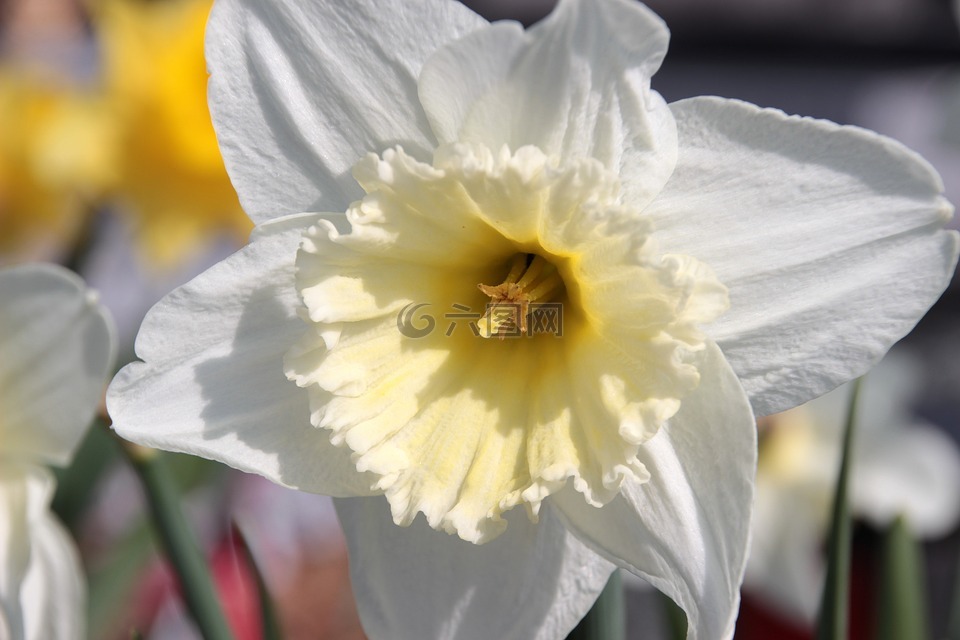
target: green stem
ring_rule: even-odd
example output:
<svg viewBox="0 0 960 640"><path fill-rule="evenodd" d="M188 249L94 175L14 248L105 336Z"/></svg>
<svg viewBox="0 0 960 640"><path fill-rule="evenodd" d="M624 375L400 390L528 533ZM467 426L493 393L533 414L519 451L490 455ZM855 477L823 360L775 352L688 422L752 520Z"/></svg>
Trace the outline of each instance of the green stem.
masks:
<svg viewBox="0 0 960 640"><path fill-rule="evenodd" d="M897 640L903 638L922 640L929 638L924 603L924 583L920 548L907 526L905 519L901 516L896 519L885 533L883 549L883 577L881 585L877 640Z"/></svg>
<svg viewBox="0 0 960 640"><path fill-rule="evenodd" d="M623 640L625 636L625 613L622 583L619 570L614 571L605 587L591 609L570 634L567 640Z"/></svg>
<svg viewBox="0 0 960 640"><path fill-rule="evenodd" d="M166 554L178 577L185 603L205 640L232 640L232 635L221 609L207 565L179 507L179 496L161 455L155 451L124 442L123 450L140 479L156 530Z"/></svg>
<svg viewBox="0 0 960 640"><path fill-rule="evenodd" d="M827 574L821 604L816 639L821 640L844 640L847 636L852 525L848 501L848 489L856 410L862 378L854 382L843 438L843 445L840 470L838 475L833 505L830 534L828 544L828 561Z"/></svg>
<svg viewBox="0 0 960 640"><path fill-rule="evenodd" d="M948 623L947 634L946 636L947 640L960 640L960 562L954 569L954 576L952 600Z"/></svg>

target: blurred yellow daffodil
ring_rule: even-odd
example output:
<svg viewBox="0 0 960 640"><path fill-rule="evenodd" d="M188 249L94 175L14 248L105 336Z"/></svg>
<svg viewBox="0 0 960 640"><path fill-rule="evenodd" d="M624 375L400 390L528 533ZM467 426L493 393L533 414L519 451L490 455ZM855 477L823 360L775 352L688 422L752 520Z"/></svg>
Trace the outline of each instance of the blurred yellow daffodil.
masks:
<svg viewBox="0 0 960 640"><path fill-rule="evenodd" d="M95 96L71 87L65 81L26 70L0 69L0 117L5 124L0 129L0 263L15 262L30 258L57 256L66 244L74 240L82 225L86 203L104 190L115 179L111 123Z"/></svg>
<svg viewBox="0 0 960 640"><path fill-rule="evenodd" d="M93 19L102 47L104 83L113 114L122 127L119 143L120 162L117 195L126 211L135 217L133 224L138 241L149 262L164 267L197 249L207 235L224 230L243 242L252 225L241 209L223 164L207 108L203 34L211 3L207 0L177 0L159 3L106 0L93 5Z"/></svg>

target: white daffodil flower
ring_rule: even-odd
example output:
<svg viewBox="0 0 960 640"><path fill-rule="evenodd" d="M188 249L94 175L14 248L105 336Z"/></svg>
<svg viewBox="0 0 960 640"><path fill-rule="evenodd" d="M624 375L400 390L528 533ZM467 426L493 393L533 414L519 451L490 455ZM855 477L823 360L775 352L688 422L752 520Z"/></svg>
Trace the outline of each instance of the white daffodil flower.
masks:
<svg viewBox="0 0 960 640"><path fill-rule="evenodd" d="M819 606L825 568L822 552L841 454L842 436L851 389L846 385L816 400L769 419L761 438L751 550L745 577L745 588L787 616L802 622L812 622ZM915 398L922 375L918 365L903 354L890 354L866 377L859 400L850 481L850 504L853 515L883 530L901 515L916 537L940 537L952 531L960 518L960 453L952 439L940 429L920 422L911 415L909 403Z"/></svg>
<svg viewBox="0 0 960 640"><path fill-rule="evenodd" d="M75 274L55 265L24 265L0 270L0 640L57 640L84 637L85 588L79 558L71 538L48 509L55 484L46 464L63 465L69 462L101 400L104 385L113 366L115 347L112 325L94 296Z"/></svg>
<svg viewBox="0 0 960 640"><path fill-rule="evenodd" d="M667 104L649 85L668 47L668 30L644 5L624 0L562 0L552 15L526 32L516 23L489 24L457 3L443 0L328 2L217 0L207 31L211 109L226 165L247 212L258 225L248 246L164 299L147 315L136 343L141 362L126 367L111 384L107 405L121 436L146 445L210 457L299 489L334 495L350 549L353 582L364 627L371 638L560 638L589 608L616 564L629 569L674 598L687 611L690 638L724 638L732 634L746 554L756 455L754 413L767 414L802 403L866 371L941 295L957 260L957 236L940 229L952 214L935 171L916 154L877 134L714 97ZM562 309L562 328L546 320Z"/></svg>

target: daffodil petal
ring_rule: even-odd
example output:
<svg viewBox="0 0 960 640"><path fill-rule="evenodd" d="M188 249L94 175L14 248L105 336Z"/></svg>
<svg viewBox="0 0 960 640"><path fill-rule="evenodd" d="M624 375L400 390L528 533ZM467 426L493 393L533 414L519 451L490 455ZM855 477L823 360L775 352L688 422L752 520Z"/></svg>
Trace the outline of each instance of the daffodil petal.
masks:
<svg viewBox="0 0 960 640"><path fill-rule="evenodd" d="M423 66L418 82L419 97L436 138L441 144L459 142L461 130L474 104L508 75L528 43L522 25L511 21L499 21L481 28L440 48L427 59Z"/></svg>
<svg viewBox="0 0 960 640"><path fill-rule="evenodd" d="M638 458L651 474L647 483L625 482L620 495L601 509L589 506L568 488L551 498L563 515L565 524L580 538L609 559L639 575L672 598L687 612L689 639L710 640L732 636L746 556L756 460L756 431L749 403L735 375L715 345L709 345L699 388L685 398L678 413L658 434L639 449Z"/></svg>
<svg viewBox="0 0 960 640"><path fill-rule="evenodd" d="M371 154L358 163L353 172L361 185L381 185L384 176L390 176L389 183L382 192L352 204L345 215L353 227L347 235L325 220L305 233L297 261L298 283L311 319L316 322L341 322L393 314L411 303L443 303L447 311L451 302L469 302L465 294L478 298L483 296L471 287L489 276L484 260L495 252L509 257L516 249L486 223L470 213L478 207L465 190L456 188L456 179L413 159L400 149L386 150L383 160ZM449 272L459 272L471 288L466 291L448 290ZM458 251L449 251L452 243L457 245Z"/></svg>
<svg viewBox="0 0 960 640"><path fill-rule="evenodd" d="M416 80L424 60L436 47L488 23L459 3L438 1L370 0L342 3L281 0L264 4L258 0L226 0L215 4L208 27L206 52L211 75L209 90L210 106L225 164L246 212L256 222L300 211L342 211L361 193L350 175L350 167L365 153L401 143L408 151L427 158L434 145L433 134L418 102Z"/></svg>
<svg viewBox="0 0 960 640"><path fill-rule="evenodd" d="M394 318L345 325L334 350L327 352L319 338L306 338L303 350L287 355L288 376L311 391L312 423L333 431L334 442L344 442L354 453L358 469L375 472L392 505L395 523L408 526L421 511L430 525L474 542L488 542L508 526L501 514L522 503L535 514L545 496L558 490L570 479L585 499L594 504L611 501L627 477L645 481L648 472L635 459L635 452L681 405L677 393L685 394L698 383L696 367L679 363L678 347L669 341L628 352L592 334L565 336L545 345L526 340L501 344L467 336L457 343L441 334L410 341L398 334Z"/></svg>
<svg viewBox="0 0 960 640"><path fill-rule="evenodd" d="M82 640L86 633L85 609L86 603L86 590L80 558L73 540L51 512L45 511L34 524L31 532L32 544L31 562L22 586L26 635L27 640Z"/></svg>
<svg viewBox="0 0 960 640"><path fill-rule="evenodd" d="M696 98L671 104L678 125L680 153L675 172L658 198L644 211L654 219L655 236L664 250L688 254L709 265L729 290L731 309L708 329L739 376L759 416L799 405L867 371L896 340L904 336L947 286L957 259L958 234L940 230L953 211L941 195L941 179L923 159L894 141L865 130L812 119L786 116L783 112L719 98Z"/></svg>
<svg viewBox="0 0 960 640"><path fill-rule="evenodd" d="M114 361L116 347L113 326L96 297L74 273L56 265L35 264L12 267L0 273L0 447L0 458L28 458L49 463L64 464L68 462L91 420L100 401Z"/></svg>
<svg viewBox="0 0 960 640"><path fill-rule="evenodd" d="M429 528L420 518L407 529L395 526L386 500L378 497L334 500L350 551L351 578L363 627L370 638L429 638L433 640L478 640L492 638L507 640L549 640L565 637L595 601L614 568L565 530L554 513L545 506L538 524L531 524L524 513L515 511L506 516L510 521L505 534L485 545L473 545Z"/></svg>
<svg viewBox="0 0 960 640"><path fill-rule="evenodd" d="M23 583L34 561L33 541L35 525L44 515L53 491L53 478L46 469L17 463L6 463L0 467L0 607L13 639L26 638L25 601L23 590Z"/></svg>
<svg viewBox="0 0 960 640"><path fill-rule="evenodd" d="M913 533L922 537L939 537L951 531L960 519L960 451L954 441L941 428L916 421L910 408L926 382L923 367L906 352L895 349L864 377L859 398L855 444L850 491L852 513L881 529L889 526L896 517L903 515ZM776 459L772 471L784 471L784 461L795 461L793 481L811 487L821 484L823 494L831 492L839 461L841 434L850 402L850 385L845 385L775 420L776 427L769 440L789 449L793 457ZM809 439L809 450L783 437L787 433L805 433ZM771 483L777 480L771 473L759 477ZM796 424L789 421L794 414L799 418Z"/></svg>
<svg viewBox="0 0 960 640"><path fill-rule="evenodd" d="M955 442L941 430L931 426L916 424L888 430L877 434L858 448L851 483L851 503L856 514L881 527L889 526L895 518L902 515L913 532L924 537L935 537L945 535L955 527L960 513L960 495L956 492L960 484L960 459Z"/></svg>
<svg viewBox="0 0 960 640"><path fill-rule="evenodd" d="M140 444L219 460L241 470L257 473L286 486L332 495L366 495L372 482L357 472L346 451L332 446L328 433L310 426L307 393L288 381L283 372L283 356L308 328L296 314L300 304L294 284L295 256L302 232L321 218L317 213L291 216L257 227L251 244L167 296L147 314L135 345L142 362L132 363L118 373L108 391L107 406L118 434Z"/></svg>
<svg viewBox="0 0 960 640"><path fill-rule="evenodd" d="M525 32L511 25L495 24L445 46L428 59L420 79L420 98L440 142L481 143L494 150L505 144L514 149L533 144L549 155L595 158L621 177L625 201L640 208L653 198L669 177L676 159L676 131L670 110L659 94L650 90L650 80L666 53L669 33L662 21L642 4L623 0L592 2L585 0L564 0L547 18Z"/></svg>

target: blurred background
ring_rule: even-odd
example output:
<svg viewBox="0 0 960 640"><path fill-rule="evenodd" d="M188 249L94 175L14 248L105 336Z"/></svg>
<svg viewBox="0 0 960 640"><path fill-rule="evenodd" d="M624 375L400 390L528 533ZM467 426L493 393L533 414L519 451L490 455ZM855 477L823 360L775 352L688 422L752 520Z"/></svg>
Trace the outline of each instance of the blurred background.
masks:
<svg viewBox="0 0 960 640"><path fill-rule="evenodd" d="M39 260L61 262L84 276L114 314L121 332L121 364L133 357L133 340L144 313L159 297L241 246L251 228L226 177L206 109L202 34L210 3L206 0L0 0L0 265ZM911 146L940 170L950 201L960 202L960 34L956 7L946 0L656 0L648 4L665 19L672 32L671 51L652 85L670 101L698 95L717 95L876 130ZM885 532L899 516L922 541L926 614L932 637L944 637L949 623L958 564L960 501L960 289L956 280L943 298L871 377L865 392L852 491L855 527L852 638L873 638L877 630L882 577L878 568ZM329 499L280 489L265 481L195 458L171 456L187 511L210 558L217 583L238 640L259 638L255 586L236 531L243 530L273 595L288 639L363 638L350 592L345 547ZM754 546L737 633L739 640L808 638L819 595L823 541L839 446L845 389L812 406L761 421L761 455ZM155 639L196 637L179 604L169 571L158 558L146 525L140 492L105 428L93 428L74 464L61 473L54 509L78 539L90 582L89 638L126 638L134 626ZM628 638L669 638L669 616L656 592L627 579ZM552 0L468 0L466 4L489 19L517 19L530 25L551 10Z"/></svg>

